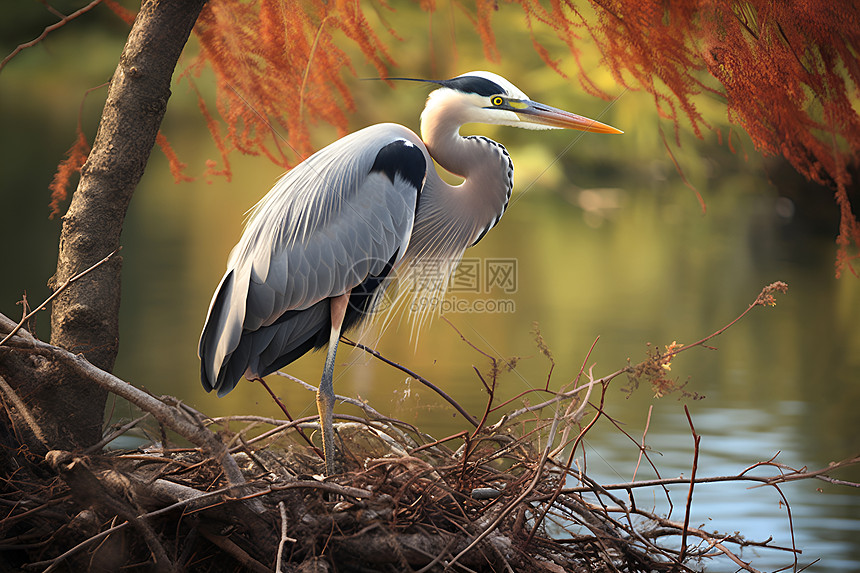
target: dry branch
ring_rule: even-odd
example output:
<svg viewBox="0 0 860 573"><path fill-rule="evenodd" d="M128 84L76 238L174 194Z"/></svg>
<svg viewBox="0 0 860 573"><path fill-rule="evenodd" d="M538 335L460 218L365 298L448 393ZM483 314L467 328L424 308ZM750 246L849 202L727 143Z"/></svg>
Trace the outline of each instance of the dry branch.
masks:
<svg viewBox="0 0 860 573"><path fill-rule="evenodd" d="M169 406L160 400L140 390L111 374L102 370L91 364L82 355L74 355L66 350L35 339L28 340L14 335L6 344L17 348L16 338L21 338L23 344L21 350L29 352L60 362L80 377L100 386L105 390L127 400L141 409L149 413L161 423L170 428L191 442L203 448L215 459L219 460L231 485L239 485L245 481L235 462L228 453L225 445L211 432L191 419L175 408Z"/></svg>
<svg viewBox="0 0 860 573"><path fill-rule="evenodd" d="M19 53L25 49L35 46L46 38L48 34L60 28L76 18L88 12L103 1L101 0L92 0L90 3L67 16L60 15L61 19L57 22L46 27L38 37L28 42L19 45L8 55L0 62L0 71Z"/></svg>
<svg viewBox="0 0 860 573"><path fill-rule="evenodd" d="M342 341L346 344L360 349L368 353L372 356L389 365L402 371L414 379L431 389L438 394L450 404L471 424L477 428L479 422L449 395L436 385L427 379L408 368L400 364L385 357L379 352L364 345L342 337Z"/></svg>
<svg viewBox="0 0 860 573"><path fill-rule="evenodd" d="M17 334L30 319L43 309L73 283L79 280L106 262L112 257L120 251L121 247L115 250L85 270L69 278L61 285L47 298L37 307L24 315L20 322L12 328L4 338L0 342L0 346L4 345L8 340ZM4 319L9 319L5 316ZM5 321L4 324L9 324Z"/></svg>

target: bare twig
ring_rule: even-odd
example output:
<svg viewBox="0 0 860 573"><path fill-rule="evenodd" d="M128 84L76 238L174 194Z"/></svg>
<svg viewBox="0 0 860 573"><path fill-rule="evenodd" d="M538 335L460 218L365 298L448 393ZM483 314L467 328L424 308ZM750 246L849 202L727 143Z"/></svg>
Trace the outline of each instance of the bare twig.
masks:
<svg viewBox="0 0 860 573"><path fill-rule="evenodd" d="M31 345L35 338L34 336L25 329L19 329L12 335L12 339L18 338L22 344ZM18 324L0 312L0 332L10 332L14 329L18 328Z"/></svg>
<svg viewBox="0 0 860 573"><path fill-rule="evenodd" d="M550 363L544 388L545 391L549 391L552 374L556 365L552 353L541 332L539 324L536 320L533 324L532 332L535 336L535 341L540 353L547 358Z"/></svg>
<svg viewBox="0 0 860 573"><path fill-rule="evenodd" d="M201 529L201 534L207 539L226 553L233 557L245 569L258 573L271 573L270 569L255 559L228 537L220 535Z"/></svg>
<svg viewBox="0 0 860 573"><path fill-rule="evenodd" d="M574 442L564 468L566 474L569 474L575 457L575 453L581 441L585 435L594 425L603 413L603 404L607 387L605 383L602 390L600 404L596 409L596 414L586 426L578 435ZM536 520L526 541L527 546L530 543L537 531L550 508L555 502L561 494L564 484L564 480L559 482L545 509Z"/></svg>
<svg viewBox="0 0 860 573"><path fill-rule="evenodd" d="M47 449L50 448L39 425L24 402L2 376L0 376L0 392L5 399L12 403L18 414L24 421L36 439Z"/></svg>
<svg viewBox="0 0 860 573"><path fill-rule="evenodd" d="M324 482L312 480L297 480L281 484L271 484L267 490L252 494L252 496L260 496L267 495L274 491L284 491L292 489L317 489L326 492L356 499L370 499L374 495L372 491L355 487L345 486L331 482Z"/></svg>
<svg viewBox="0 0 860 573"><path fill-rule="evenodd" d="M36 45L47 37L48 34L63 26L72 20L84 14L100 4L102 0L94 0L78 10L67 16L63 16L60 21L46 27L38 37L28 42L19 45L7 56L0 62L0 72L7 64L7 63L19 53L25 49Z"/></svg>
<svg viewBox="0 0 860 573"><path fill-rule="evenodd" d="M449 568L496 529L503 520L514 510L518 507L520 503L530 495L539 482L548 458L558 425L559 419L557 415L553 419L546 446L543 451L542 455L534 471L533 478L527 487L512 501L499 514L493 522L464 549L455 556L447 565Z"/></svg>
<svg viewBox="0 0 860 573"><path fill-rule="evenodd" d="M267 383L261 378L256 378L266 390L285 415L290 422L293 422L293 419L286 407L280 399L271 389ZM310 438L306 435L302 429L297 424L296 428L299 434L302 438L313 450L321 459L324 459L324 455L321 449L314 445Z"/></svg>
<svg viewBox="0 0 860 573"><path fill-rule="evenodd" d="M292 543L298 542L297 540L287 535L287 514L285 505L283 501L279 501L278 505L281 522L281 530L276 561L276 573L282 573L282 562L284 545L288 541Z"/></svg>
<svg viewBox="0 0 860 573"><path fill-rule="evenodd" d="M649 407L648 413L645 424L645 427L642 434L642 440L639 446L639 454L636 465L634 469L633 475L631 481L635 481L638 470L641 464L642 458L645 452L645 440L650 424L652 414L653 410L653 403Z"/></svg>
<svg viewBox="0 0 860 573"><path fill-rule="evenodd" d="M701 436L697 434L690 415L687 405L685 403L684 409L691 431L694 441L694 451L690 482L686 503L683 529L682 533L680 554L678 560L683 562L687 548L686 544L690 517L694 486L696 481L696 475L698 467L699 445L700 447Z"/></svg>
<svg viewBox="0 0 860 573"><path fill-rule="evenodd" d="M815 478L832 484L860 488L860 483L853 482L842 480L837 480L826 475L826 472L830 472L836 469L853 465L860 464L860 455L837 462L831 462L827 467L812 471L795 470L791 468L791 473L773 477L764 485L768 485L810 478ZM775 465L777 464L759 463L745 470L743 474L760 465Z"/></svg>
<svg viewBox="0 0 860 573"><path fill-rule="evenodd" d="M128 431L150 416L148 412L143 415L125 424L116 430L105 436L102 440L86 449L83 453L88 454L100 451L103 447Z"/></svg>
<svg viewBox="0 0 860 573"><path fill-rule="evenodd" d="M81 355L72 354L66 350L41 341L36 340L32 349L27 349L49 356L62 362L79 376L92 381L108 391L125 399L152 415L161 423L175 431L191 442L201 447L219 461L230 484L235 485L244 483L244 478L236 462L228 453L225 445L219 438L204 427L179 414L180 410L169 406L156 398L90 363Z"/></svg>
<svg viewBox="0 0 860 573"><path fill-rule="evenodd" d="M353 405L365 411L371 417L382 419L387 419L387 417L376 410L364 401L342 395L336 394L335 399L341 402ZM273 374L284 377L300 385L307 390L314 392L318 392L318 388L300 379L281 371L278 371Z"/></svg>
<svg viewBox="0 0 860 573"><path fill-rule="evenodd" d="M345 337L341 337L342 342L365 351L381 361L402 371L421 383L430 388L438 394L456 409L468 422L477 427L480 423L451 397L440 388L425 378L406 367L385 357L377 351L357 342L352 341Z"/></svg>
<svg viewBox="0 0 860 573"><path fill-rule="evenodd" d="M83 271L70 278L65 282L37 307L23 317L16 327L9 332L6 337L0 340L0 346L4 345L7 341L15 335L31 317L44 308L56 297L72 284L100 266L105 263L118 252L122 249L119 247L102 259Z"/></svg>
<svg viewBox="0 0 860 573"><path fill-rule="evenodd" d="M585 397L577 401L572 400L567 409L564 417L566 422L558 448L549 454L554 457L562 452L567 443L571 427L578 421L588 402L594 385L593 380L593 367L589 369L588 376L590 383L586 385L587 389ZM578 404L577 410L571 413L570 409ZM581 377L577 375L577 380Z"/></svg>
<svg viewBox="0 0 860 573"><path fill-rule="evenodd" d="M186 514L210 508L212 504L198 507L194 510L188 510L188 506L197 506L206 500L217 498L251 488L265 486L262 490L233 500L240 501L290 489L310 488L358 499L372 497L373 493L366 490L325 482L319 482L311 480L301 480L278 485L273 485L263 482L250 482L241 486L229 486L192 497L183 491L185 498L165 507L137 516L137 520L147 520L180 509L184 509ZM59 556L47 561L31 564L30 567L35 568L43 566L55 566L83 549L130 525L127 520L95 535L83 541L65 552ZM227 552L227 547L221 547Z"/></svg>
<svg viewBox="0 0 860 573"><path fill-rule="evenodd" d="M629 367L625 367L601 378L589 382L576 387L571 390L557 394L552 398L537 404L524 407L505 415L505 419L508 421L525 413L537 411L573 397L578 393L590 387L605 384L624 373L629 371Z"/></svg>
<svg viewBox="0 0 860 573"><path fill-rule="evenodd" d="M724 482L741 482L745 481L757 483L753 487L759 487L765 485L771 485L801 479L826 477L822 473L838 468L860 464L860 457L852 457L829 465L827 468L810 472L803 472L799 470L793 470L791 474L770 477L766 476L756 476L746 475L747 469L735 475L704 477L696 477L695 484L702 484ZM663 478L613 484L605 484L600 487L608 491L647 488L664 485L690 485L691 478L678 477L676 478ZM592 491L592 486L577 486L563 489L561 493L583 493ZM779 464L772 464L758 463L756 467L763 465L777 466ZM849 483L848 485L856 487L859 484Z"/></svg>
<svg viewBox="0 0 860 573"><path fill-rule="evenodd" d="M747 309L733 320L715 332L693 343L681 346L666 353L663 357L668 358L695 347L704 346L706 342L722 334L742 319L754 308L758 306L771 306L775 305L772 293L777 292L787 293L788 285L780 280L764 287L753 303L750 304Z"/></svg>

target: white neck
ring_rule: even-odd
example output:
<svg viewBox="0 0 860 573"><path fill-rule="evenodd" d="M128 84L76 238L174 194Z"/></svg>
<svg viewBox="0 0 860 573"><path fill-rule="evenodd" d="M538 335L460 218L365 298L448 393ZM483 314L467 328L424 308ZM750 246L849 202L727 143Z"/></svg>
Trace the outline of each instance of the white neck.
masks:
<svg viewBox="0 0 860 573"><path fill-rule="evenodd" d="M450 278L467 248L472 245L499 220L507 204L511 189L512 163L502 145L485 138L459 136L460 126L478 119L469 116L469 111L480 107L463 105L463 96L442 88L431 93L421 119L422 139L431 157L443 168L465 179L460 186L449 185L440 178L434 167L428 165L427 176L420 197L402 275L407 282L412 281L412 287L402 292L412 292L414 308L418 308L416 324L421 324L426 317L439 309L428 305L426 300L442 300ZM428 292L433 296L425 297Z"/></svg>
<svg viewBox="0 0 860 573"><path fill-rule="evenodd" d="M511 164L508 155L502 146L486 138L472 137L464 138L458 132L462 125L471 121L469 114L470 107L465 106L461 97L451 97L454 93L443 89L431 93L421 119L421 134L429 153L438 164L449 172L464 178L464 183L454 188L441 181L433 182L442 187L440 200L447 202L449 215L458 219L465 225L470 224L477 235L498 220L506 205L511 191Z"/></svg>

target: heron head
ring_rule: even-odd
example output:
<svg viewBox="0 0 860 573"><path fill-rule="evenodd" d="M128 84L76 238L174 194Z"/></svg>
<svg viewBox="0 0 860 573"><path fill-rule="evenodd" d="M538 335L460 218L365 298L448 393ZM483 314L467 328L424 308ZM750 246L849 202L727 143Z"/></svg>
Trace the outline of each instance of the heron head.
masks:
<svg viewBox="0 0 860 573"><path fill-rule="evenodd" d="M478 123L504 125L529 129L571 129L599 133L617 134L623 131L597 121L530 100L526 94L506 79L496 74L485 71L472 71L448 80L430 81L441 87L430 94L425 111L438 106L444 106L448 112L455 112L460 123Z"/></svg>

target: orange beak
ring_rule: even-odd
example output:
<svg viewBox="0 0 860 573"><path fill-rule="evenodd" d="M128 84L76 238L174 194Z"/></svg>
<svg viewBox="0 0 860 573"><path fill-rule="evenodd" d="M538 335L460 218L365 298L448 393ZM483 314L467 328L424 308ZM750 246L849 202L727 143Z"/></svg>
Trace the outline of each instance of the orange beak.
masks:
<svg viewBox="0 0 860 573"><path fill-rule="evenodd" d="M621 134L623 131L589 118L578 115L533 101L527 100L512 100L508 102L509 109L516 113L524 122L552 128L574 129L580 131L609 134Z"/></svg>

